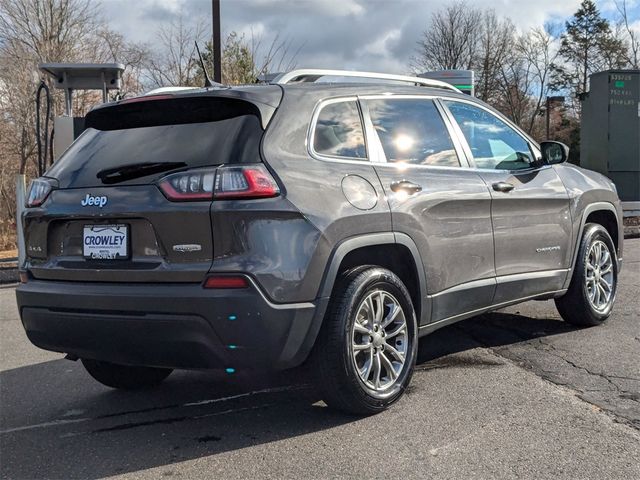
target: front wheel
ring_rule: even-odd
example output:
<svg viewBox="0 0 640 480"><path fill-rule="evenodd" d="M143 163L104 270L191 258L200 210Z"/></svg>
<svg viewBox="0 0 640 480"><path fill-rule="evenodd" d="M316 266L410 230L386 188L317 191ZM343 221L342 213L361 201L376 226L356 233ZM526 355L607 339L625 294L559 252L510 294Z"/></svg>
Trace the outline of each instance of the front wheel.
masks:
<svg viewBox="0 0 640 480"><path fill-rule="evenodd" d="M593 326L598 325L605 321L610 315L615 299L617 287L617 264L616 253L613 242L606 229L599 224L589 223L585 227L583 236L580 243L578 255L569 288L565 295L555 300L558 311L565 321L577 326Z"/></svg>
<svg viewBox="0 0 640 480"><path fill-rule="evenodd" d="M315 362L313 363L322 399L331 407L354 414L373 414L384 410L400 398L410 381L416 360L417 344L417 330L416 319L410 295L401 280L391 271L377 267L360 267L343 274L335 288L330 303L329 309L314 351Z"/></svg>
<svg viewBox="0 0 640 480"><path fill-rule="evenodd" d="M87 359L82 359L83 365L87 371L94 379L103 384L112 388L127 390L133 390L149 388L159 385L162 381L168 377L172 370L163 368L128 366L115 364L102 361Z"/></svg>

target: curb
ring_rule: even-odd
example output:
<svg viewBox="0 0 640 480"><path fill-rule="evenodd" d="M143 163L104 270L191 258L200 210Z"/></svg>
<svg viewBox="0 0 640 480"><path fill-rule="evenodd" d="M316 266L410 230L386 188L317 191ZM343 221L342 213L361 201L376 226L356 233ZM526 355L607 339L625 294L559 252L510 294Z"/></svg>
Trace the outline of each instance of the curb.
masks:
<svg viewBox="0 0 640 480"><path fill-rule="evenodd" d="M624 217L623 221L624 227L624 239L631 238L640 238L640 217L636 216L627 216L629 217Z"/></svg>
<svg viewBox="0 0 640 480"><path fill-rule="evenodd" d="M640 227L625 227L624 230L624 239L640 238Z"/></svg>
<svg viewBox="0 0 640 480"><path fill-rule="evenodd" d="M19 281L19 277L17 268L13 267L9 268L0 268L0 285L10 283L16 283Z"/></svg>
<svg viewBox="0 0 640 480"><path fill-rule="evenodd" d="M19 278L17 266L17 259L13 258L5 259L0 261L0 285L11 283L15 283L19 282Z"/></svg>

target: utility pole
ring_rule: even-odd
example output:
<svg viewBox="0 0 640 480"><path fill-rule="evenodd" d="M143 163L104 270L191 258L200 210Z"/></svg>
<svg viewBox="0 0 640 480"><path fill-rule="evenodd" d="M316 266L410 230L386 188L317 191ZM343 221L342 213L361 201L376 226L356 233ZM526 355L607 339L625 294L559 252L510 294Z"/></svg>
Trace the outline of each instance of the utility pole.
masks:
<svg viewBox="0 0 640 480"><path fill-rule="evenodd" d="M220 0L212 0L212 19L213 35L212 42L213 52L214 82L222 83L221 49L221 33L220 10Z"/></svg>
<svg viewBox="0 0 640 480"><path fill-rule="evenodd" d="M562 103L566 100L564 96L547 96L546 99L546 140L550 140L550 123L551 107L552 103Z"/></svg>
<svg viewBox="0 0 640 480"><path fill-rule="evenodd" d="M549 140L550 128L550 98L548 95L546 98L546 135L545 140Z"/></svg>

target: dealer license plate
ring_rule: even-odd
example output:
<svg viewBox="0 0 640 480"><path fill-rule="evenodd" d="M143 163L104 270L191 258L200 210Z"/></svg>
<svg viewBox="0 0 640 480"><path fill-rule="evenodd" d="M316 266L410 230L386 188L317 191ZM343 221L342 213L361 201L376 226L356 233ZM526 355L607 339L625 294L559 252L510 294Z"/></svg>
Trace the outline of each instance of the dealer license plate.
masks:
<svg viewBox="0 0 640 480"><path fill-rule="evenodd" d="M85 225L83 231L83 256L90 259L109 260L124 259L128 258L128 226L123 224L116 224L112 225Z"/></svg>

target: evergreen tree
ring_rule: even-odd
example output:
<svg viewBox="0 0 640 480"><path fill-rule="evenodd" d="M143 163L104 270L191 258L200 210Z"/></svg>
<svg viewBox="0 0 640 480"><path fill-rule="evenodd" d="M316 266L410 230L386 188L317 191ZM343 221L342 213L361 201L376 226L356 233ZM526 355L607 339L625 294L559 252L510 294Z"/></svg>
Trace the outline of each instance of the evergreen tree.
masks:
<svg viewBox="0 0 640 480"><path fill-rule="evenodd" d="M555 65L557 86L570 89L579 94L587 91L589 74L611 68L621 68L624 64L623 56L625 48L624 43L613 35L608 21L602 17L593 0L583 0L578 10L570 21L566 22L566 31L561 37L560 58L564 61L562 65Z"/></svg>

